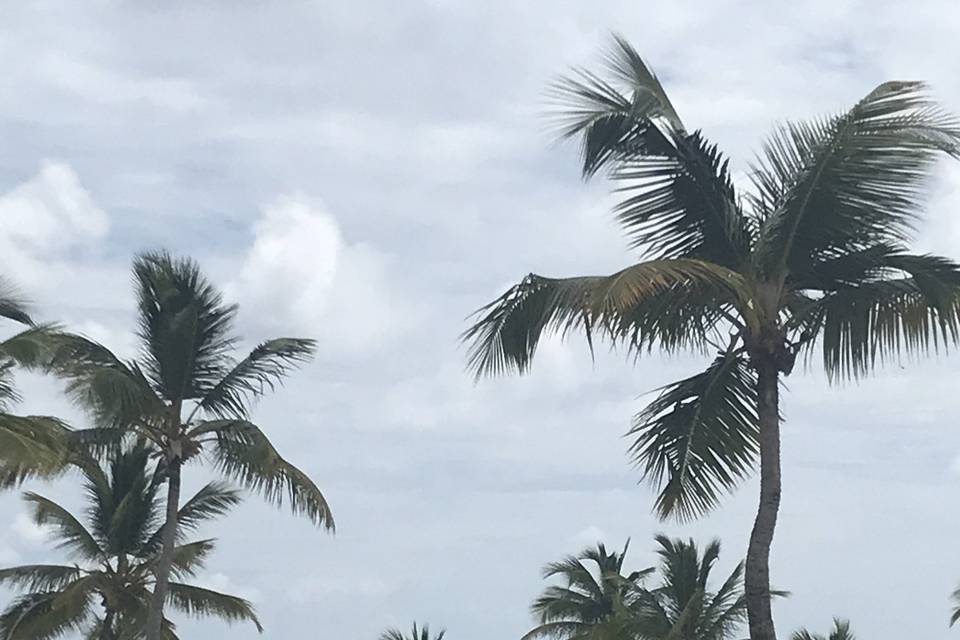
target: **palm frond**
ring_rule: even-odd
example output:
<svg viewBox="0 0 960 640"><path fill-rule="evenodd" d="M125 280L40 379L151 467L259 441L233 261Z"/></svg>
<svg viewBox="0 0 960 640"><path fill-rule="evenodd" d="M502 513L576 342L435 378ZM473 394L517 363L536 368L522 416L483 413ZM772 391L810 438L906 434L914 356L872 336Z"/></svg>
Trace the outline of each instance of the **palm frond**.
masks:
<svg viewBox="0 0 960 640"><path fill-rule="evenodd" d="M832 255L837 250L883 243L899 243L909 238L914 217L924 199L923 190L933 162L942 153L958 156L960 125L926 96L923 84L914 82L889 82L879 86L844 115L781 127L764 147L764 159L754 168L753 175L758 196L755 203L761 221L757 250L759 265L769 277L781 277Z"/></svg>
<svg viewBox="0 0 960 640"><path fill-rule="evenodd" d="M332 531L334 527L334 520L326 500L314 482L303 472L280 456L261 429L251 422L239 420L221 420L201 423L190 432L191 436L209 435L215 438L213 456L217 467L226 476L234 479L252 491L259 493L269 501L280 507L286 502L294 514L304 515L317 525Z"/></svg>
<svg viewBox="0 0 960 640"><path fill-rule="evenodd" d="M31 492L26 492L23 499L31 505L33 521L38 525L51 527L52 533L58 540L57 548L63 548L80 558L87 560L97 560L102 557L103 551L93 536L81 522L61 506L49 499Z"/></svg>
<svg viewBox="0 0 960 640"><path fill-rule="evenodd" d="M0 317L6 318L22 324L32 324L32 320L28 311L29 306L25 298L19 294L13 286L7 281L0 279Z"/></svg>
<svg viewBox="0 0 960 640"><path fill-rule="evenodd" d="M629 451L645 479L659 490L654 510L662 518L690 519L711 510L718 502L722 493L729 492L752 472L757 454L756 375L741 354L721 353L706 371L663 388L657 397L636 417L628 436L634 440Z"/></svg>
<svg viewBox="0 0 960 640"><path fill-rule="evenodd" d="M476 313L479 318L461 337L469 343L468 366L477 376L527 372L542 335L553 333L565 335L574 330L583 330L591 342L594 332L600 332L614 341L626 341L637 350L657 344L668 350L702 347L705 336L722 317L725 311L748 296L743 279L734 271L712 263L689 259L643 261L609 276L552 279L532 274Z"/></svg>
<svg viewBox="0 0 960 640"><path fill-rule="evenodd" d="M633 246L644 249L651 258L699 258L734 268L741 266L749 259L751 236L748 220L741 210L729 171L729 164L714 144L708 142L699 131L689 135L674 134L668 148L655 154L639 148L624 156L613 173L614 179L623 184L617 191L625 197L615 208L618 219L630 237Z"/></svg>
<svg viewBox="0 0 960 640"><path fill-rule="evenodd" d="M168 604L174 608L188 615L196 617L217 617L229 623L240 622L251 622L261 633L263 629L256 615L252 604L244 599L207 589L175 582L169 583Z"/></svg>
<svg viewBox="0 0 960 640"><path fill-rule="evenodd" d="M229 418L246 419L248 415L248 402L273 389L291 369L309 360L315 351L316 341L308 339L279 338L267 341L254 348L248 356L238 363L218 382L206 392L199 404L200 409L219 418Z"/></svg>
<svg viewBox="0 0 960 640"><path fill-rule="evenodd" d="M187 534L197 529L202 523L223 515L242 501L241 493L225 483L215 481L209 483L202 488L180 507L178 514L177 540L182 541ZM160 547L163 528L159 527L153 533L150 539L143 546L141 554L150 555L158 551Z"/></svg>
<svg viewBox="0 0 960 640"><path fill-rule="evenodd" d="M18 485L25 480L32 477L52 477L62 472L68 456L67 440L70 428L58 419L47 416L19 416L0 412L0 489Z"/></svg>
<svg viewBox="0 0 960 640"><path fill-rule="evenodd" d="M66 392L76 404L92 413L99 427L127 429L132 425L141 424L165 413L165 405L152 388L150 382L135 362L126 363L101 344L82 336L64 333L57 337L54 355L44 368L66 381Z"/></svg>
<svg viewBox="0 0 960 640"><path fill-rule="evenodd" d="M16 598L0 616L0 636L7 640L55 640L70 632L82 632L85 621L90 613L96 581L90 577L83 577L71 583L61 590L32 593Z"/></svg>
<svg viewBox="0 0 960 640"><path fill-rule="evenodd" d="M830 378L855 378L869 372L876 364L905 355L917 355L951 347L960 339L960 266L945 258L897 253L886 257L876 278L863 278L859 282L834 287L810 305L806 311L804 329L810 336L819 335L822 339L824 365Z"/></svg>
<svg viewBox="0 0 960 640"><path fill-rule="evenodd" d="M568 75L559 79L551 88L550 97L555 109L553 114L554 126L563 138L580 137L583 160L583 172L586 177L592 175L627 152L640 147L653 152L664 152L670 143L664 132L683 131L683 126L660 83L641 58L625 39L616 35L607 57L607 65L611 80L606 79L585 69L575 69Z"/></svg>
<svg viewBox="0 0 960 640"><path fill-rule="evenodd" d="M53 565L21 565L0 570L0 583L17 589L35 592L43 592L60 590L79 578L81 574L80 569L75 566Z"/></svg>
<svg viewBox="0 0 960 640"><path fill-rule="evenodd" d="M197 263L190 259L175 258L166 252L143 253L135 258L133 270L138 297L139 333L147 376L167 400L199 399L223 377L230 350L237 341L232 329L237 306L224 303L222 296L202 274Z"/></svg>
<svg viewBox="0 0 960 640"><path fill-rule="evenodd" d="M204 567L207 557L213 552L215 542L211 539L207 539L180 545L174 548L171 574L178 578L193 577Z"/></svg>

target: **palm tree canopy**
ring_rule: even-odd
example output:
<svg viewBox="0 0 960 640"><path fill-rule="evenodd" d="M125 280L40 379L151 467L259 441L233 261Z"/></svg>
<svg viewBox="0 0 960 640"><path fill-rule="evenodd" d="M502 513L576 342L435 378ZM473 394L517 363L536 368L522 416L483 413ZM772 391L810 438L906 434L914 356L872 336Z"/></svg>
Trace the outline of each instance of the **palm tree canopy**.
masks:
<svg viewBox="0 0 960 640"><path fill-rule="evenodd" d="M231 356L239 341L234 329L237 306L226 303L213 285L203 276L196 262L160 252L139 255L132 268L137 292L139 356L129 362L117 356L106 347L80 335L60 334L53 358L39 364L66 380L69 396L92 413L97 425L75 436L87 447L99 452L109 451L130 431L151 442L167 456L185 462L207 455L224 473L279 505L284 503L319 526L333 530L334 520L325 498L310 478L278 453L260 427L249 419L250 403L277 386L291 370L311 358L316 346L313 340L294 338L271 339L260 344L239 361Z"/></svg>
<svg viewBox="0 0 960 640"><path fill-rule="evenodd" d="M849 621L837 619L835 619L833 628L828 636L813 634L805 629L798 630L791 636L791 640L857 640L851 629Z"/></svg>
<svg viewBox="0 0 960 640"><path fill-rule="evenodd" d="M723 640L731 637L746 618L742 584L743 570L739 564L715 591L710 584L710 574L719 556L720 544L714 540L701 552L696 543L657 536L659 567L624 573L624 562L629 543L619 552L610 552L601 544L546 566L543 573L545 578L560 578L561 584L548 586L532 606L532 611L540 623L524 636L524 640L552 639L561 640ZM655 575L659 575L659 586L647 586L647 580Z"/></svg>
<svg viewBox="0 0 960 640"><path fill-rule="evenodd" d="M110 624L116 639L143 628L157 554L162 506L158 491L163 475L162 460L151 474L157 455L151 448L138 444L124 448L105 468L88 456L77 456L73 463L84 479L87 508L85 519L78 518L56 502L34 493L25 494L34 522L47 528L56 546L66 551L77 564L69 565L29 565L0 569L0 584L26 592L9 605L0 617L0 637L16 640L56 638L70 629L97 638L104 624ZM180 539L174 555L174 576L179 580L198 575L214 547L213 540L184 541L185 535L202 523L225 513L240 501L239 492L221 483L211 483L204 487L181 507L178 520ZM216 616L228 622L245 621L261 628L251 604L242 598L175 581L170 587L169 605L188 616ZM175 640L175 625L167 620L165 635ZM111 616L111 623L97 611L100 606Z"/></svg>
<svg viewBox="0 0 960 640"><path fill-rule="evenodd" d="M398 629L394 628L388 629L380 635L380 640L443 640L446 633L444 629L435 634L431 635L429 625L424 624L421 628L414 621L410 634L406 635Z"/></svg>
<svg viewBox="0 0 960 640"><path fill-rule="evenodd" d="M705 513L755 469L757 456L756 373L752 363L763 360L788 375L798 356L810 357L816 344L830 379L858 378L881 362L954 345L960 334L960 265L946 258L909 252L908 246L934 162L941 156L960 157L960 124L930 99L922 82L890 82L880 85L847 111L808 122L781 125L766 142L750 173L750 187L741 191L733 182L728 159L699 131L689 131L655 75L628 42L616 36L603 76L580 68L554 85L559 134L580 141L584 176L603 171L618 185L617 221L645 259L610 275L554 278L531 274L481 310L463 337L470 345L467 362L476 376L527 372L543 335L585 332L591 346L597 335L638 355L656 346L667 351L719 352L706 371L662 388L650 406L634 419L631 454L641 472L659 491L655 509L660 516L689 519Z"/></svg>

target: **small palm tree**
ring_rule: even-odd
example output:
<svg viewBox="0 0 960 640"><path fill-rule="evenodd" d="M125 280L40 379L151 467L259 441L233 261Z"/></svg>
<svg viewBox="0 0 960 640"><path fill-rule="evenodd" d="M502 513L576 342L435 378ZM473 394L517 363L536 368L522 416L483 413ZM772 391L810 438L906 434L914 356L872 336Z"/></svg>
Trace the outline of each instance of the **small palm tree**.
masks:
<svg viewBox="0 0 960 640"><path fill-rule="evenodd" d="M855 636L851 630L849 621L835 619L833 629L828 636L812 634L805 629L798 630L791 636L791 640L855 640Z"/></svg>
<svg viewBox="0 0 960 640"><path fill-rule="evenodd" d="M92 640L123 640L141 637L152 595L161 535L158 525L164 505L158 494L165 470L161 462L153 473L148 472L153 451L139 444L123 451L105 469L85 455L73 461L84 477L88 505L86 526L60 504L34 493L24 494L36 523L50 528L59 547L67 550L78 563L71 565L25 565L0 570L0 583L28 591L10 604L0 617L0 636L6 640L51 640L71 631L83 633ZM222 514L240 501L238 492L220 483L209 483L186 502L178 512L177 541L173 554L172 573L179 580L168 584L167 601L173 608L188 615L218 617L228 622L247 621L262 629L251 604L243 599L178 581L196 575L213 549L213 540L186 542L183 536L200 524ZM163 637L167 640L176 640L175 626L164 618Z"/></svg>
<svg viewBox="0 0 960 640"><path fill-rule="evenodd" d="M13 384L13 368L18 357L26 352L37 353L42 345L41 336L47 333L46 328L34 326L23 301L13 291L11 287L0 281L0 316L28 326L26 330L0 343L0 488L6 488L17 484L30 475L48 475L61 469L65 458L65 446L63 437L67 430L66 425L55 418L44 416L22 416L9 413L12 407L20 398Z"/></svg>
<svg viewBox="0 0 960 640"><path fill-rule="evenodd" d="M693 519L708 511L760 466L760 499L746 557L745 588L752 640L775 640L768 562L781 500L779 397L782 377L792 372L796 358L821 344L823 364L831 379L860 377L881 361L922 353L960 338L960 266L946 258L909 252L912 226L924 202L925 184L939 155L960 156L960 125L926 97L922 83L888 81L842 114L781 127L764 146L761 160L750 171L751 190L737 191L726 158L698 131L688 131L655 75L626 41L618 37L608 60L609 79L583 70L557 84L562 135L581 140L585 177L607 169L621 187L617 218L645 259L612 275L557 278L531 274L478 312L480 318L463 336L470 343L469 364L477 376L528 371L541 338L546 334L583 331L591 342L598 334L638 355L658 346L666 351L718 352L704 372L667 386L633 422L631 454L642 473L660 491L654 507L661 518Z"/></svg>
<svg viewBox="0 0 960 640"><path fill-rule="evenodd" d="M93 414L98 426L77 432L76 440L97 451L114 445L130 432L156 446L164 462L167 498L158 559L154 566L156 581L146 639L159 640L168 580L175 559L176 515L180 507L181 469L185 463L206 460L223 473L278 504L288 503L294 513L305 515L316 524L332 531L335 522L323 494L307 475L280 456L260 427L249 419L250 401L273 389L292 368L311 358L316 344L310 339L280 338L264 341L239 361L230 356L238 340L233 330L237 306L225 303L220 293L206 280L193 260L175 258L164 252L140 254L134 261L133 272L137 293L140 358L126 362L100 344L76 335L60 335L55 354L46 367L66 380L68 393Z"/></svg>
<svg viewBox="0 0 960 640"><path fill-rule="evenodd" d="M385 631L380 635L380 640L442 640L445 636L445 630L440 631L434 635L430 634L429 626L425 624L421 627L414 621L410 635L405 635L398 629L392 628Z"/></svg>
<svg viewBox="0 0 960 640"><path fill-rule="evenodd" d="M629 539L621 551L608 551L604 544L600 543L577 554L544 566L543 579L560 578L563 585L549 585L531 607L532 613L541 623L525 635L522 640L536 640L542 638L555 638L559 640L616 639L621 634L624 620L623 612L629 609L635 596L637 583L654 570L648 569L623 575L623 565L629 545Z"/></svg>
<svg viewBox="0 0 960 640"><path fill-rule="evenodd" d="M624 575L622 570L627 546L620 552L608 553L602 544L547 566L544 571L544 578L561 577L564 585L550 585L531 607L540 624L524 636L524 640L551 638L558 640L723 640L730 637L744 621L746 612L742 585L743 567L739 564L715 592L709 588L710 573L719 556L719 541L712 541L702 553L693 541L673 540L665 536L657 536L660 583L658 587L648 588L644 581L658 570L651 568Z"/></svg>

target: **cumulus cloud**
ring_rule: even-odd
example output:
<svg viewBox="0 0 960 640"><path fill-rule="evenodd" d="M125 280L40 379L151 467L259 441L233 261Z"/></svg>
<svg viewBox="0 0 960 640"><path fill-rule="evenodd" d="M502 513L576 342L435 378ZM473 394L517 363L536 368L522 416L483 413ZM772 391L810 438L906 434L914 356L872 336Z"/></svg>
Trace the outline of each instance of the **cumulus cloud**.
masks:
<svg viewBox="0 0 960 640"><path fill-rule="evenodd" d="M326 347L353 352L374 348L400 327L404 316L402 307L391 293L386 278L386 257L368 244L347 242L336 219L320 203L301 195L281 196L265 207L254 227L254 242L246 254L238 279L228 287L228 292L262 322L277 330L294 331L319 338Z"/></svg>
<svg viewBox="0 0 960 640"><path fill-rule="evenodd" d="M76 247L100 241L108 234L109 219L105 211L97 205L73 168L65 163L45 160L34 177L16 186L0 196L0 266L5 274L13 276L25 287L37 284L44 279L45 265L50 261L64 258Z"/></svg>

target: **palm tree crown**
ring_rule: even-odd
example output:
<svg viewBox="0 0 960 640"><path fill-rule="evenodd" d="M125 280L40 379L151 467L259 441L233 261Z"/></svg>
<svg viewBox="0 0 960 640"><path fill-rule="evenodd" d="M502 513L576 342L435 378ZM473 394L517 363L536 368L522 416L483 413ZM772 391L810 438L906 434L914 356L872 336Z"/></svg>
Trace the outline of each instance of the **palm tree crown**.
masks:
<svg viewBox="0 0 960 640"><path fill-rule="evenodd" d="M0 570L0 582L27 591L9 605L0 618L0 637L11 640L47 640L75 630L94 640L116 640L141 637L147 616L160 544L163 504L158 494L164 471L162 461L150 474L151 458L156 457L151 449L141 445L126 448L104 469L88 456L78 455L73 462L84 477L88 506L86 524L54 501L34 493L24 494L36 523L49 528L58 546L70 553L77 565L24 565ZM189 615L218 617L228 622L247 621L262 629L250 603L243 599L185 583L179 580L197 575L214 546L213 540L185 541L185 535L205 521L223 514L240 500L238 492L220 483L209 483L184 504L178 515L177 545L174 550L173 574L177 581L170 583L166 601L172 608ZM174 623L164 619L163 637L169 640L177 639Z"/></svg>
<svg viewBox="0 0 960 640"><path fill-rule="evenodd" d="M405 635L398 629L392 628L385 631L380 635L380 640L443 640L446 632L442 630L432 636L428 625L424 624L421 628L415 621L412 625L412 629L409 635Z"/></svg>
<svg viewBox="0 0 960 640"><path fill-rule="evenodd" d="M557 123L563 136L580 139L585 177L605 169L619 186L618 222L646 259L611 275L557 278L531 274L484 308L463 338L471 343L468 360L476 376L527 371L543 334L583 331L591 341L599 335L640 355L656 346L668 351L718 352L706 371L669 385L633 420L631 452L642 474L659 490L654 509L663 518L692 519L711 509L760 464L760 503L747 554L745 573L752 640L775 639L770 606L769 555L781 497L779 380L792 371L796 358L818 345L830 379L860 377L877 363L955 343L960 335L960 266L947 258L910 252L907 246L934 162L942 155L960 157L960 125L927 97L921 82L882 83L845 113L777 128L750 171L751 188L741 191L734 185L727 159L700 131L688 131L655 75L626 41L618 37L607 60L607 77L580 69L553 87L560 107Z"/></svg>
<svg viewBox="0 0 960 640"><path fill-rule="evenodd" d="M833 628L828 636L813 634L805 629L798 630L791 636L791 640L857 640L851 629L849 621L835 619Z"/></svg>
<svg viewBox="0 0 960 640"><path fill-rule="evenodd" d="M623 567L627 546L620 552L608 552L602 543L544 568L544 578L560 577L563 584L549 586L531 607L540 624L524 636L524 640L551 638L558 640L721 640L731 637L744 621L746 612L742 586L743 566L738 564L728 577L715 591L711 590L710 573L719 556L719 541L712 541L702 553L693 541L675 540L657 535L660 584L653 588L645 583L658 570L650 568L624 575Z"/></svg>
<svg viewBox="0 0 960 640"><path fill-rule="evenodd" d="M153 444L163 456L167 486L167 507L157 566L157 583L147 636L149 640L159 640L164 595L173 557L175 519L179 504L181 466L192 461L207 460L223 473L278 504L287 503L294 513L303 514L320 527L333 530L334 520L323 494L306 474L280 456L260 427L249 419L250 401L273 389L293 368L311 358L316 344L310 339L280 338L264 341L239 361L231 356L239 341L233 329L237 307L226 302L192 260L175 258L163 252L142 254L134 260L133 273L137 293L139 358L126 362L100 344L76 335L60 335L54 358L45 363L48 369L66 380L69 394L96 417L96 427L76 432L76 440L97 451L108 449L129 432Z"/></svg>

